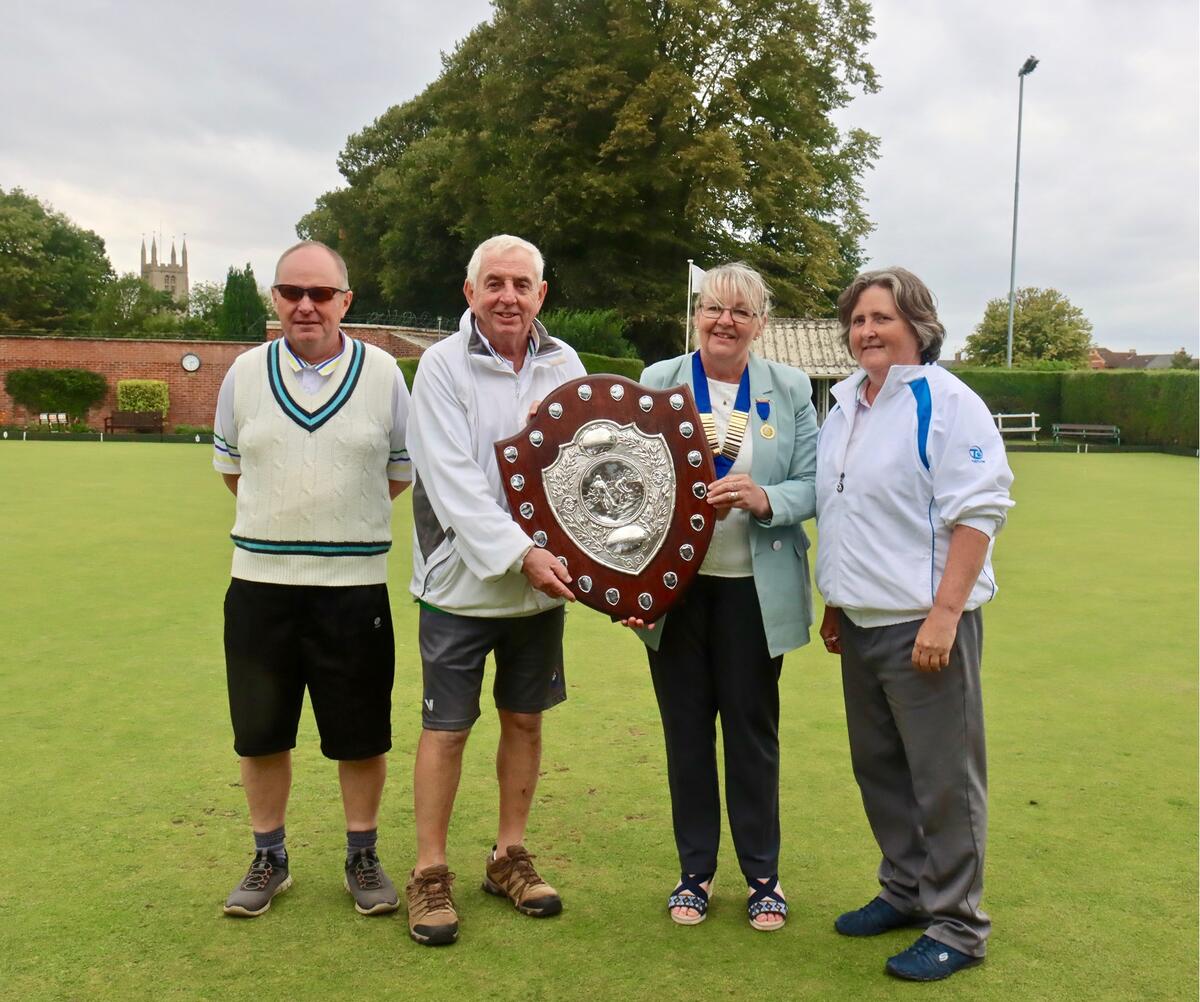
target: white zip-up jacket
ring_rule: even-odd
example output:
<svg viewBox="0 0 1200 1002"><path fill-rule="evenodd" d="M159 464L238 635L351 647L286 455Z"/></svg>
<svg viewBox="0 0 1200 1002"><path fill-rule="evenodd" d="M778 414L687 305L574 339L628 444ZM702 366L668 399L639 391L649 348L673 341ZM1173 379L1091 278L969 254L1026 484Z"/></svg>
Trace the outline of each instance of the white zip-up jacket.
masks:
<svg viewBox="0 0 1200 1002"><path fill-rule="evenodd" d="M544 327L535 320L535 342L519 374L494 354L476 329L469 309L462 317L459 330L424 352L414 381L406 443L415 471L413 494L414 531L412 595L443 612L494 618L535 614L563 603L533 588L519 569L532 540L511 518L493 448L495 441L515 435L525 426L531 405L565 382L586 374L573 348L549 336Z"/></svg>
<svg viewBox="0 0 1200 1002"><path fill-rule="evenodd" d="M816 565L817 584L828 605L843 608L857 626L874 627L925 618L932 606L945 566L953 527L964 523L994 539L1013 503L1008 493L1013 479L1001 438L985 403L959 379L938 365L894 365L864 419L859 417L858 391L867 374L860 370L831 389L837 403L821 428L818 441L817 478L818 551ZM997 594L989 544L986 561L964 607L976 609Z"/></svg>

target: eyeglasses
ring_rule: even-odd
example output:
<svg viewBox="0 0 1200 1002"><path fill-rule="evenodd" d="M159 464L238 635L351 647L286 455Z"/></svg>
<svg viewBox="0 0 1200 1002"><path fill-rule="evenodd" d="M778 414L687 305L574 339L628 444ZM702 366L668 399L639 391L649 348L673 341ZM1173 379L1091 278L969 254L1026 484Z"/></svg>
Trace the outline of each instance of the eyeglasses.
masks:
<svg viewBox="0 0 1200 1002"><path fill-rule="evenodd" d="M743 308L733 308L709 303L699 305L699 313L706 318L714 320L719 319L727 309L732 319L735 324L747 324L758 315Z"/></svg>
<svg viewBox="0 0 1200 1002"><path fill-rule="evenodd" d="M350 290L324 286L306 287L284 284L279 284L272 287L281 297L290 302L300 302L306 294L313 303L322 303L330 301L336 294L348 292Z"/></svg>

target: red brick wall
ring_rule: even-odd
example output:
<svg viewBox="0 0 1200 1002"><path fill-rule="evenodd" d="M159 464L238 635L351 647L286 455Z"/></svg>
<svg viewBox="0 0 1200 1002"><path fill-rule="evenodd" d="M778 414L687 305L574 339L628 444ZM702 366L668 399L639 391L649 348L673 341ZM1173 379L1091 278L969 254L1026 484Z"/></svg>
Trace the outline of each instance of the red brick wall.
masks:
<svg viewBox="0 0 1200 1002"><path fill-rule="evenodd" d="M37 415L30 415L10 398L2 385L7 371L19 368L81 368L101 373L109 382L109 392L104 401L90 412L86 421L93 429L103 429L104 418L116 409L117 381L130 378L164 380L169 385L170 407L165 422L168 431L181 424L211 426L219 388L227 370L238 355L253 347L255 343L200 340L105 339L8 335L0 336L0 424L36 423ZM395 357L418 357L424 348L405 339L398 328L346 325L347 333L383 348ZM186 373L179 362L190 351L201 359L201 368L195 373ZM268 324L267 338L279 336L278 323Z"/></svg>
<svg viewBox="0 0 1200 1002"><path fill-rule="evenodd" d="M187 340L88 339L53 336L0 336L0 423L21 424L38 420L12 401L3 387L3 377L10 370L20 368L79 368L101 373L109 382L109 391L104 401L89 413L86 421L93 429L102 430L104 419L116 409L117 382L124 378L165 380L169 385L170 407L165 423L168 430L179 424L211 426L218 391L225 373L238 355L253 347L254 343ZM186 373L179 362L190 351L201 359L201 368L195 373Z"/></svg>

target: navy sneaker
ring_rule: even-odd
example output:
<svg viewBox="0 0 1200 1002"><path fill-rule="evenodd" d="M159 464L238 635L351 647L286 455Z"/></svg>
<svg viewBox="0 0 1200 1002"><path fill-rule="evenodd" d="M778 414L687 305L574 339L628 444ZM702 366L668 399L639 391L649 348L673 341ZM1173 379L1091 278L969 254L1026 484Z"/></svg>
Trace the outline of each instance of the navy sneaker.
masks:
<svg viewBox="0 0 1200 1002"><path fill-rule="evenodd" d="M835 920L834 926L836 931L844 936L861 937L875 936L894 929L910 926L925 925L928 921L911 913L902 913L880 897L876 897L866 905L856 910L844 913Z"/></svg>
<svg viewBox="0 0 1200 1002"><path fill-rule="evenodd" d="M932 981L944 979L964 969L983 963L984 957L970 956L922 934L912 946L888 960L885 966L886 973L902 979L914 981Z"/></svg>

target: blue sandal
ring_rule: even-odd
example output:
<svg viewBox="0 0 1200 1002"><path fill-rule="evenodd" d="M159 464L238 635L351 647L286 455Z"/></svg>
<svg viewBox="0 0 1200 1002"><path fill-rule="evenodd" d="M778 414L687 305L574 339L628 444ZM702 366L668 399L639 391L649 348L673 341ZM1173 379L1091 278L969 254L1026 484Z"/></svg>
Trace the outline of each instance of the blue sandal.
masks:
<svg viewBox="0 0 1200 1002"><path fill-rule="evenodd" d="M700 874L692 875L681 873L679 884L668 899L668 909L671 919L678 924L690 926L703 922L706 917L709 901L709 895L714 874ZM695 916L677 915L674 910L678 908L688 908L698 912ZM709 889L707 892L702 885L709 883Z"/></svg>
<svg viewBox="0 0 1200 1002"><path fill-rule="evenodd" d="M779 884L778 873L765 878L765 883L758 879L749 883L750 893L747 900L748 915L751 926L760 931L771 931L784 927L789 909L781 891L777 894L776 889ZM776 922L759 922L758 918L768 914L780 915L783 920Z"/></svg>

